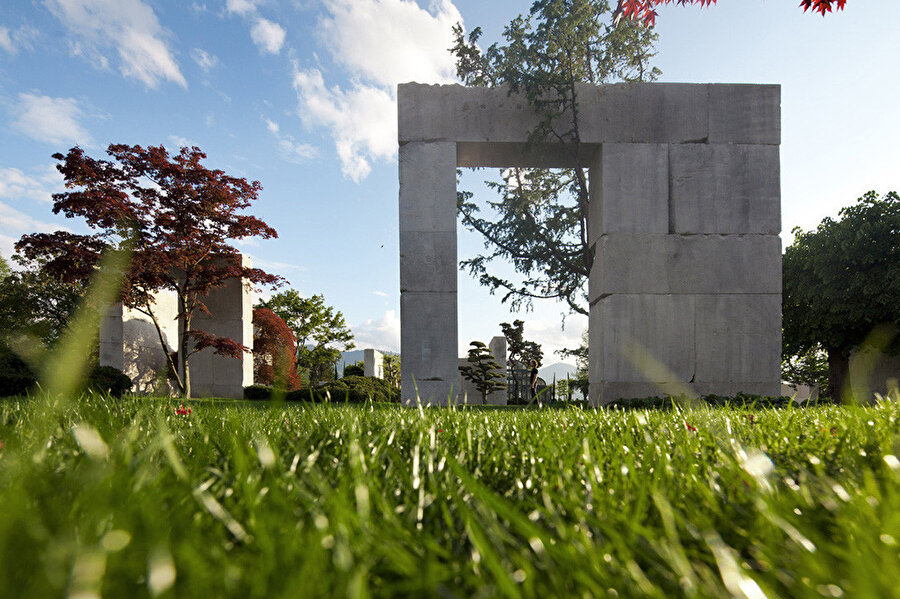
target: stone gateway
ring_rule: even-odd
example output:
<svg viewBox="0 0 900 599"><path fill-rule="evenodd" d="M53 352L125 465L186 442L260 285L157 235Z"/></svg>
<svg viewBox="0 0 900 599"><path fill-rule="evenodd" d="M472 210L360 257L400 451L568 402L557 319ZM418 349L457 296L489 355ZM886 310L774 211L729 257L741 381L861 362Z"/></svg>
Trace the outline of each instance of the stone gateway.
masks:
<svg viewBox="0 0 900 599"><path fill-rule="evenodd" d="M780 171L780 85L630 83L579 88L581 152L586 155L591 194L588 238L596 255L589 281L590 401L597 406L618 399L689 391L701 394L780 394L781 320ZM407 83L398 87L402 399L404 403L448 404L457 378L457 334L456 167L575 167L564 145L526 143L538 120L524 100L501 89Z"/></svg>

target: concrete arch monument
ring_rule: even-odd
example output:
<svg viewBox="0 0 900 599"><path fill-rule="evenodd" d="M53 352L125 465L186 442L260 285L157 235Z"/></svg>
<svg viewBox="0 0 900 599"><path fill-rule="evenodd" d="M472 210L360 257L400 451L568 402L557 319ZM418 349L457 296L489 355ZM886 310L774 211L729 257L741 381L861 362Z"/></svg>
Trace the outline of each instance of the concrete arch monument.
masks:
<svg viewBox="0 0 900 599"><path fill-rule="evenodd" d="M580 87L579 96L582 150L587 153L591 196L589 239L596 254L589 282L590 318L590 400L597 406L621 397L642 397L683 390L730 395L740 392L775 395L780 393L781 315L780 176L780 85L638 83ZM504 89L408 83L398 87L402 401L447 404L457 377L457 334L456 167L574 167L560 144L527 145L528 134L538 123L524 99L508 95Z"/></svg>

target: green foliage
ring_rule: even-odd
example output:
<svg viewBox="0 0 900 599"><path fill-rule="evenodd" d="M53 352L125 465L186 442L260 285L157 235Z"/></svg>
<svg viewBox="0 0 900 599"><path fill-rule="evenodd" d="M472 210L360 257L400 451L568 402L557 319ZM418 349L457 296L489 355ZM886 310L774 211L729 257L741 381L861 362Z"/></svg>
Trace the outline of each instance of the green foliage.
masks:
<svg viewBox="0 0 900 599"><path fill-rule="evenodd" d="M658 410L681 409L695 409L699 406L716 407L728 407L745 410L756 409L767 409L793 407L805 407L807 404L798 404L793 402L790 397L785 396L773 397L739 393L738 395L731 397L708 395L695 399L668 396L639 398L619 399L605 405L604 408L613 410L622 409L639 410L654 409Z"/></svg>
<svg viewBox="0 0 900 599"><path fill-rule="evenodd" d="M23 270L0 272L0 332L6 339L23 338L29 343L37 343L44 348L50 347L58 340L73 314L85 291L85 280L68 283L42 269L43 260L28 260L17 254L14 258Z"/></svg>
<svg viewBox="0 0 900 599"><path fill-rule="evenodd" d="M399 389L401 382L401 360L399 355L389 354L384 354L383 359L383 377L390 385Z"/></svg>
<svg viewBox="0 0 900 599"><path fill-rule="evenodd" d="M509 370L513 375L513 394L514 402L522 398L520 391L529 382L521 381L517 373L522 370L530 370L533 359L541 366L543 355L540 344L533 341L524 340L524 324L523 320L515 319L512 325L506 322L499 324L507 342L507 358L509 366Z"/></svg>
<svg viewBox="0 0 900 599"><path fill-rule="evenodd" d="M336 363L342 351L354 349L352 333L346 325L342 313L325 304L323 295L315 295L305 299L295 290L291 289L272 296L268 301L260 302L256 307L268 308L284 320L297 338L297 364L307 375L310 387L315 387L332 378Z"/></svg>
<svg viewBox="0 0 900 599"><path fill-rule="evenodd" d="M131 379L120 370L110 366L97 366L92 369L87 378L87 387L97 392L109 394L110 396L118 398L131 390L133 384Z"/></svg>
<svg viewBox="0 0 900 599"><path fill-rule="evenodd" d="M129 398L113 401L88 394L48 420L45 403L37 401L0 401L0 596L26 599L89 594L106 597L297 597L342 597L435 596L443 589L458 597L725 597L742 596L793 597L891 597L897 595L900 499L900 404L889 402L873 408L827 406L801 410L744 409L648 410L418 410L389 406L281 405L269 408L192 400L190 414L178 414L172 401Z"/></svg>
<svg viewBox="0 0 900 599"><path fill-rule="evenodd" d="M784 356L782 364L782 380L795 385L807 385L811 387L817 387L821 390L825 390L828 384L829 367L827 355L819 346L805 351L798 355Z"/></svg>
<svg viewBox="0 0 900 599"><path fill-rule="evenodd" d="M587 315L587 300L584 288L594 258L587 243L589 191L584 169L590 156L581 145L579 96L581 83L599 84L617 81L651 81L659 75L658 69L648 67L657 35L651 30L629 20L614 26L609 2L593 0L539 0L533 3L528 15L515 17L504 29L504 44L493 44L483 52L478 45L482 29L475 27L467 37L460 24L454 28L455 44L451 51L456 59L458 77L468 86L506 87L510 93L520 94L540 118L540 124L529 134L532 145L548 141L565 144L561 152L574 167L566 170L512 169L503 172L503 182L486 182L498 193L498 199L482 205L472 201L474 195L463 190L458 193L458 212L465 226L483 235L488 252L462 262L462 266L492 291L503 290L503 301L510 301L513 308L528 307L534 298L553 298L566 303L571 310ZM510 262L523 280L516 281L494 274L490 267L495 260Z"/></svg>
<svg viewBox="0 0 900 599"><path fill-rule="evenodd" d="M472 382L482 397L482 403L486 404L487 395L506 388L505 378L501 373L502 366L496 362L493 355L484 343L479 341L472 341L467 356L468 366L460 366L459 370L463 377Z"/></svg>
<svg viewBox="0 0 900 599"><path fill-rule="evenodd" d="M36 373L23 361L20 356L4 343L0 341L0 397L23 395L33 388L37 381Z"/></svg>
<svg viewBox="0 0 900 599"><path fill-rule="evenodd" d="M783 354L785 358L798 357L821 348L826 352L830 367L828 395L836 399L844 386L850 354L861 346L877 327L887 324L895 329L900 323L900 225L900 196L894 191L880 197L870 190L853 205L842 209L838 221L826 217L814 231L794 230L795 241L785 252L783 259ZM895 338L888 350L894 354L900 346Z"/></svg>
<svg viewBox="0 0 900 599"><path fill-rule="evenodd" d="M364 366L359 363L355 364L351 364L344 367L343 373L343 377L352 376L364 376Z"/></svg>
<svg viewBox="0 0 900 599"><path fill-rule="evenodd" d="M272 388L265 385L256 384L244 387L243 394L244 398L250 400L266 400L271 398L272 394Z"/></svg>

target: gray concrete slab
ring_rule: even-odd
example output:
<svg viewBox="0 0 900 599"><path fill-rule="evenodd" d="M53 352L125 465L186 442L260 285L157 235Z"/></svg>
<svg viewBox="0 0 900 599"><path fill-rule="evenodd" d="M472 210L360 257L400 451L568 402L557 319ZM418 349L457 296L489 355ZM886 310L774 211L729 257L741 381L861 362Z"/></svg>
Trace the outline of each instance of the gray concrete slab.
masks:
<svg viewBox="0 0 900 599"><path fill-rule="evenodd" d="M722 295L697 295L696 336L697 368L696 381L701 382L765 381L780 385L781 347L781 298L780 294L754 295Z"/></svg>
<svg viewBox="0 0 900 599"><path fill-rule="evenodd" d="M411 143L401 146L399 150L399 225L401 231L455 231L456 225L456 144L452 142L433 142L429 143Z"/></svg>
<svg viewBox="0 0 900 599"><path fill-rule="evenodd" d="M607 294L677 294L744 293L781 294L781 243L779 237L772 235L672 235L608 234L601 237L596 244L595 259L589 281L589 297L592 301Z"/></svg>
<svg viewBox="0 0 900 599"><path fill-rule="evenodd" d="M415 388L417 384L423 402L447 405L458 376L457 363L457 339L458 333L457 296L456 292L427 293L405 292L401 294L401 396L404 403L416 403ZM421 395L427 389L428 395Z"/></svg>
<svg viewBox="0 0 900 599"><path fill-rule="evenodd" d="M457 292L457 238L456 231L407 231L400 229L400 284L401 292L409 291L418 292Z"/></svg>
<svg viewBox="0 0 900 599"><path fill-rule="evenodd" d="M671 232L682 234L708 233L779 234L781 227L780 200L780 172L779 147L774 145L711 144L670 145L669 158Z"/></svg>
<svg viewBox="0 0 900 599"><path fill-rule="evenodd" d="M593 244L602 233L642 233L665 234L669 232L669 215L668 144L638 144L608 143L602 144L590 170L590 192L589 243Z"/></svg>
<svg viewBox="0 0 900 599"><path fill-rule="evenodd" d="M781 143L781 85L735 84L709 84L709 143L764 144L777 145Z"/></svg>

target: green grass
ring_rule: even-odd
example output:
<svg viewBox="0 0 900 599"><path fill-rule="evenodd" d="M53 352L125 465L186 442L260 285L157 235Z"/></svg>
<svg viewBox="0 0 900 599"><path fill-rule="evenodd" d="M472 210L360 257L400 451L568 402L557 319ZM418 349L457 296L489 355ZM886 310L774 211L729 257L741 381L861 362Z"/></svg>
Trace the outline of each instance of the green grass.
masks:
<svg viewBox="0 0 900 599"><path fill-rule="evenodd" d="M599 411L568 409L498 411L241 404L196 402L189 417L174 414L175 401L86 397L52 409L42 400L0 400L0 597L358 597L375 596L498 597L728 597L889 597L900 593L900 414L900 405L769 410Z"/></svg>

